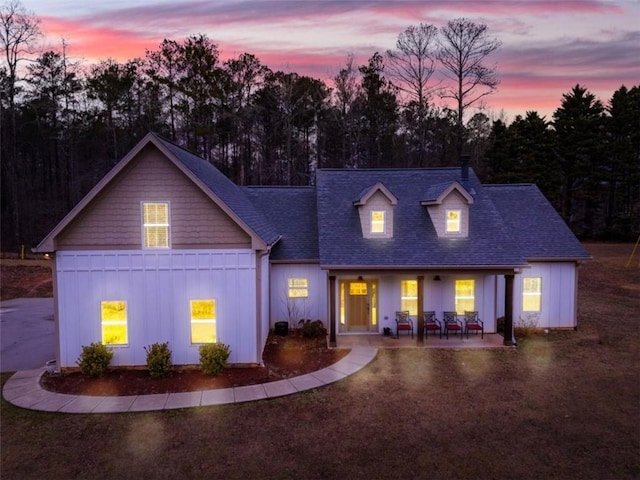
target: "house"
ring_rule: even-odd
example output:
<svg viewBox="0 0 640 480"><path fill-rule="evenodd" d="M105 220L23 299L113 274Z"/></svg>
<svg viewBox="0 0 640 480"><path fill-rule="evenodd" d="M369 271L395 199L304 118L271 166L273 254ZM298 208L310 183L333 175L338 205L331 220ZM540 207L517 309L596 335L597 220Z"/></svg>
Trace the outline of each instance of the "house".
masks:
<svg viewBox="0 0 640 480"><path fill-rule="evenodd" d="M538 327L571 328L576 326L577 266L589 256L535 185L483 186L469 168L358 170L318 170L315 187L238 187L207 161L152 133L140 141L34 249L51 255L53 267L58 366L73 368L83 345L100 341L113 347L113 365L143 365L147 359L143 346L168 341L176 364L197 364L199 344L220 341L231 346L231 364L259 364L269 330L279 320L295 325L302 318L321 319L328 325L333 345L345 334L380 334L386 326L395 330L395 311L408 309L415 320L418 311L475 310L484 321L485 332L496 332L498 317L505 317L508 332L512 321L534 321Z"/></svg>

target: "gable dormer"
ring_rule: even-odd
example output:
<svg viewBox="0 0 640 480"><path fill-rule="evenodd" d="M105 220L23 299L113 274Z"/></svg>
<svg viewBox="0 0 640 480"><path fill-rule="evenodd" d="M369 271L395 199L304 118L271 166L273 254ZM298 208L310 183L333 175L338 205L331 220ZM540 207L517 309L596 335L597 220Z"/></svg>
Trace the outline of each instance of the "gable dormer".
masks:
<svg viewBox="0 0 640 480"><path fill-rule="evenodd" d="M469 206L474 203L474 199L460 183L454 181L450 183L434 185L426 192L425 199L421 201L421 205L426 206L432 222L439 238L466 238L469 234Z"/></svg>
<svg viewBox="0 0 640 480"><path fill-rule="evenodd" d="M371 187L365 189L353 203L358 209L361 225L363 237L371 239L378 238L393 238L394 213L394 207L397 203L397 199L380 181Z"/></svg>

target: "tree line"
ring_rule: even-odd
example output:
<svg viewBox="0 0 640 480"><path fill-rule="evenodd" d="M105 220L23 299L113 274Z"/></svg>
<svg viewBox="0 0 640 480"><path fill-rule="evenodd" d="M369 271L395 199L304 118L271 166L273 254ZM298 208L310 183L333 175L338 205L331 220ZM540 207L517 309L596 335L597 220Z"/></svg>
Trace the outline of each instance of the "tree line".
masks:
<svg viewBox="0 0 640 480"><path fill-rule="evenodd" d="M464 153L484 183L535 182L580 237L633 239L640 224L640 87L620 87L605 106L580 84L564 94L550 121L530 110L510 123L491 119L481 111L470 116L470 108L498 87L497 67L489 62L501 43L490 36L486 25L463 18L452 20L439 29L431 25L411 26L399 34L394 50L374 53L366 63L358 66L350 55L330 83L294 72L274 71L249 52L223 61L217 44L205 35L194 35L179 41L168 39L142 57L123 62L108 59L87 67L69 59L64 41L59 49L40 52L29 51L40 34L38 18L24 10L18 0L10 0L0 10L0 34L5 58L0 69L1 99L2 249L34 245L150 130L158 133L208 160L239 185L313 185L317 168L404 168L456 166ZM451 108L435 106L437 97L451 100Z"/></svg>

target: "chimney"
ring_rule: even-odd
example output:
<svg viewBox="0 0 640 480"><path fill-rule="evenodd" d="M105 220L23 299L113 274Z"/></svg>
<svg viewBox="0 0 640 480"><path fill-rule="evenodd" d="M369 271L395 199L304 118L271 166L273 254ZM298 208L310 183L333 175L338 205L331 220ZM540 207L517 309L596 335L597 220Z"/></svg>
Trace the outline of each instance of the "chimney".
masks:
<svg viewBox="0 0 640 480"><path fill-rule="evenodd" d="M461 183L463 187L468 188L469 176L469 155L463 155L460 157L461 167Z"/></svg>

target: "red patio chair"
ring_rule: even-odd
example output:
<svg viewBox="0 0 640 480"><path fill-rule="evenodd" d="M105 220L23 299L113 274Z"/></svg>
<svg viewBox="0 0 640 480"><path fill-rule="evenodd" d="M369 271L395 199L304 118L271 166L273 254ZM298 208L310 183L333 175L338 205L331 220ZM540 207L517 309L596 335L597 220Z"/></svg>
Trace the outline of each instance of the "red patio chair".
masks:
<svg viewBox="0 0 640 480"><path fill-rule="evenodd" d="M463 326L461 322L457 318L457 312L453 311L444 311L443 314L443 326L447 340L449 337L449 333L450 331L454 332L454 335L459 332L462 340L463 334Z"/></svg>
<svg viewBox="0 0 640 480"><path fill-rule="evenodd" d="M442 337L442 325L440 321L436 317L435 311L424 311L423 314L424 326L424 330L425 338L428 339L428 335L430 331L435 335L437 331L441 339Z"/></svg>
<svg viewBox="0 0 640 480"><path fill-rule="evenodd" d="M411 333L411 337L413 338L413 323L410 317L410 311L396 311L396 335L399 339L399 331L404 330Z"/></svg>
<svg viewBox="0 0 640 480"><path fill-rule="evenodd" d="M478 311L465 311L464 316L465 314L465 331L468 339L469 337L469 330L475 331L476 336L479 331L481 333L481 337L483 340L483 321L478 318Z"/></svg>

